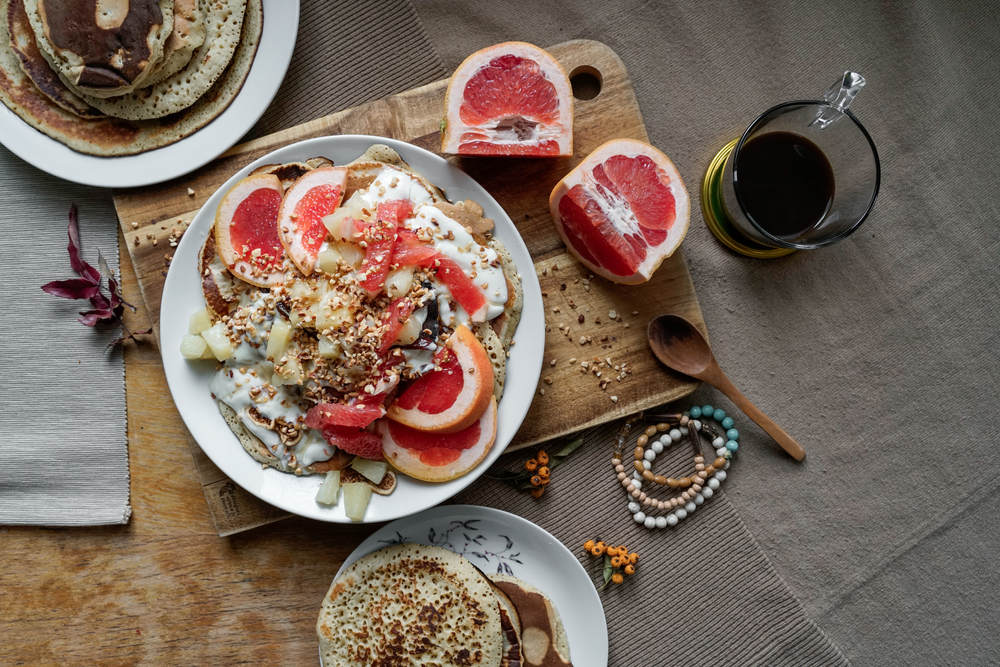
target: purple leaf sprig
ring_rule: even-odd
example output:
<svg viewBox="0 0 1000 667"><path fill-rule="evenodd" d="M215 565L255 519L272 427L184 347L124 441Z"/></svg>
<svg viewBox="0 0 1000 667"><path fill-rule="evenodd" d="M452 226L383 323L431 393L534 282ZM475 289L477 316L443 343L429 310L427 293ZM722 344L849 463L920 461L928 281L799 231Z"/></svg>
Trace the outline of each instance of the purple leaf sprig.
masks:
<svg viewBox="0 0 1000 667"><path fill-rule="evenodd" d="M79 277L49 282L41 287L43 291L58 297L70 299L85 299L89 301L91 308L79 313L78 321L86 326L94 327L101 323L116 323L120 328L120 335L110 343L109 348L129 340L139 342L138 336L150 334L151 329L133 332L125 325L122 316L126 307L135 313L136 307L124 300L119 283L103 255L98 252L98 262L99 270L81 258L77 205L72 204L69 213L68 238L68 251L71 267ZM107 295L102 290L102 285L105 281L107 285Z"/></svg>

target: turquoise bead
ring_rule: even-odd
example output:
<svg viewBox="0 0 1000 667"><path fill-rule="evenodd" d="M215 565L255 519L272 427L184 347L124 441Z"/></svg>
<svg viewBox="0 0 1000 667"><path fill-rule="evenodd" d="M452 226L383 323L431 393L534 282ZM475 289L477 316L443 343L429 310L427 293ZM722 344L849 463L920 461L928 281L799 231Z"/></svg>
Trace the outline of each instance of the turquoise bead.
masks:
<svg viewBox="0 0 1000 667"><path fill-rule="evenodd" d="M721 426L726 429L732 428L735 422L732 417L725 417L721 422Z"/></svg>
<svg viewBox="0 0 1000 667"><path fill-rule="evenodd" d="M738 444L735 440L730 440L725 443L725 448L731 452L734 452L738 450Z"/></svg>
<svg viewBox="0 0 1000 667"><path fill-rule="evenodd" d="M702 412L700 406L694 406L689 410L689 415L692 419L696 419L701 417Z"/></svg>
<svg viewBox="0 0 1000 667"><path fill-rule="evenodd" d="M713 419L717 422L721 422L726 416L725 411L719 408L716 408L713 414Z"/></svg>
<svg viewBox="0 0 1000 667"><path fill-rule="evenodd" d="M726 437L730 440L734 441L738 440L739 436L738 430L734 428L729 428L726 433Z"/></svg>
<svg viewBox="0 0 1000 667"><path fill-rule="evenodd" d="M702 413L706 418L711 417L714 411L714 407L708 404L704 404L701 408Z"/></svg>

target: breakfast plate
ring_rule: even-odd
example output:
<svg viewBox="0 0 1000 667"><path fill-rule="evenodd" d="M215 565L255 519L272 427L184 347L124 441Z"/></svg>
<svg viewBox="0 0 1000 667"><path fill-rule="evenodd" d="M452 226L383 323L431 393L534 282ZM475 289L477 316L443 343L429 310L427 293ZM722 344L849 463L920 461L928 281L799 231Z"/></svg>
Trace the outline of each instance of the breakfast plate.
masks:
<svg viewBox="0 0 1000 667"><path fill-rule="evenodd" d="M213 232L215 215L223 198L235 184L263 164L302 162L320 155L339 165L347 164L379 143L395 151L413 170L442 191L450 201L472 200L482 206L483 214L495 222L494 236L506 247L521 278L523 290L523 309L506 362L506 384L497 410L495 442L483 459L466 474L446 482L426 483L399 474L397 487L390 495L373 497L363 520L369 522L392 520L437 505L467 486L492 464L514 437L531 404L540 373L544 346L544 317L541 293L530 255L512 221L492 197L469 176L439 156L409 144L391 139L361 135L342 135L305 140L271 152L238 171L209 198L193 220L177 248L164 284L160 323L160 348L168 385L182 419L200 447L223 472L249 492L263 500L292 513L322 521L349 522L344 504L325 506L315 501L323 475L295 475L262 465L247 454L212 398L210 386L216 373L215 365L184 359L180 351L182 339L189 334L189 316L204 306L199 265L201 247Z"/></svg>
<svg viewBox="0 0 1000 667"><path fill-rule="evenodd" d="M444 505L391 523L374 532L349 555L338 572L337 576L362 557L381 548L400 543L413 543L442 547L465 557L485 574L508 575L524 581L541 591L551 600L564 625L573 666L582 667L603 667L608 662L608 631L602 604L590 577L572 553L551 534L528 520L507 512L487 507L464 505Z"/></svg>
<svg viewBox="0 0 1000 667"><path fill-rule="evenodd" d="M5 105L0 104L0 142L12 152L36 167L61 178L86 185L120 188L134 187L165 181L189 172L205 164L237 142L252 127L266 110L282 82L290 62L297 36L299 13L299 0L263 0L263 21L258 48L247 76L239 92L225 110L205 126L174 143L132 155L102 157L79 152L33 128Z"/></svg>

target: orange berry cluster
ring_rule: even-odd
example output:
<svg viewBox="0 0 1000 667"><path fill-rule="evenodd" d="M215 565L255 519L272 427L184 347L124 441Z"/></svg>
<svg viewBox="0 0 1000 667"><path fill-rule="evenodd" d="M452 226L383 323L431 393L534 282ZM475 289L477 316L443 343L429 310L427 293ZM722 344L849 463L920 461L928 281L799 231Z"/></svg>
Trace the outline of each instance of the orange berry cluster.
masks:
<svg viewBox="0 0 1000 667"><path fill-rule="evenodd" d="M539 450L535 458L528 459L524 465L525 469L532 474L530 478L530 483L534 488L530 492L533 497L540 498L550 481L549 455L543 450Z"/></svg>
<svg viewBox="0 0 1000 667"><path fill-rule="evenodd" d="M587 540L584 544L584 549L592 555L597 557L604 556L610 559L610 564L615 571L611 576L610 582L620 585L624 580L622 572L626 575L631 575L635 573L639 557L638 552L630 552L626 545L612 546L606 545L602 540Z"/></svg>

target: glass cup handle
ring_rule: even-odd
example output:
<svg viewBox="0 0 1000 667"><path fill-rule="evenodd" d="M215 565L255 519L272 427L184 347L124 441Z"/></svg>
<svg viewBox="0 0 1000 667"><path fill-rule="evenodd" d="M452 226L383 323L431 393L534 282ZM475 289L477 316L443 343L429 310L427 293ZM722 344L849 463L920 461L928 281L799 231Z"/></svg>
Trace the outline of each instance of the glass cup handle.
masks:
<svg viewBox="0 0 1000 667"><path fill-rule="evenodd" d="M840 119L853 101L857 94L864 86L866 82L863 76L858 73L850 71L845 71L842 77L827 90L823 97L831 106L822 108L810 125L823 129Z"/></svg>

